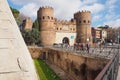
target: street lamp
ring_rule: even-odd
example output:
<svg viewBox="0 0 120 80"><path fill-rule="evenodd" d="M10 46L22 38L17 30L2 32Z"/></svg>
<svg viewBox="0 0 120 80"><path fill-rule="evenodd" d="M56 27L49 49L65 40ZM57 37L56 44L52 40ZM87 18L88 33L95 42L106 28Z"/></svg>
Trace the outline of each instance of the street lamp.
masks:
<svg viewBox="0 0 120 80"><path fill-rule="evenodd" d="M87 42L89 43L89 38L87 38Z"/></svg>

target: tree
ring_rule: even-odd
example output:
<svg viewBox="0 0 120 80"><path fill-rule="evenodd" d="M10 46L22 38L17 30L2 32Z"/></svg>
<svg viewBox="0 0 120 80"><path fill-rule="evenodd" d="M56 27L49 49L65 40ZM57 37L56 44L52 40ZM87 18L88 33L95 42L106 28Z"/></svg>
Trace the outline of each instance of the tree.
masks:
<svg viewBox="0 0 120 80"><path fill-rule="evenodd" d="M100 26L97 28L103 29L104 26Z"/></svg>
<svg viewBox="0 0 120 80"><path fill-rule="evenodd" d="M17 9L10 7L10 8L15 19L17 24L18 24L19 27L20 24L19 19L19 15L20 13Z"/></svg>
<svg viewBox="0 0 120 80"><path fill-rule="evenodd" d="M17 9L10 7L10 8L12 12L14 17L17 18L18 18L20 13Z"/></svg>
<svg viewBox="0 0 120 80"><path fill-rule="evenodd" d="M22 32L23 39L24 37L25 42L27 45L31 45L33 42L32 43L33 39L31 35L31 32L28 30L24 30L20 32Z"/></svg>
<svg viewBox="0 0 120 80"><path fill-rule="evenodd" d="M21 26L23 20L24 20L28 17L23 14L19 12L20 11L14 8L10 7L11 10L14 17L16 21L18 26Z"/></svg>
<svg viewBox="0 0 120 80"><path fill-rule="evenodd" d="M109 28L109 25L105 25L104 28L107 29Z"/></svg>
<svg viewBox="0 0 120 80"><path fill-rule="evenodd" d="M36 19L33 24L33 28L37 29L39 32L40 28L39 30L39 24L37 19Z"/></svg>
<svg viewBox="0 0 120 80"><path fill-rule="evenodd" d="M107 25L103 26L99 26L98 28L103 29L108 29L110 27Z"/></svg>
<svg viewBox="0 0 120 80"><path fill-rule="evenodd" d="M31 45L36 44L37 46L40 42L39 35L39 31L37 29L33 28L32 30L25 30L21 31L22 33L22 35L27 45Z"/></svg>
<svg viewBox="0 0 120 80"><path fill-rule="evenodd" d="M38 44L40 43L39 34L40 34L39 31L39 25L37 19L36 19L33 24L33 29L31 30L22 30L21 32L24 39L27 45ZM27 16L25 16L25 15L20 13L17 9L10 7L11 10L16 21L19 27L21 25L23 20L27 18Z"/></svg>
<svg viewBox="0 0 120 80"><path fill-rule="evenodd" d="M40 42L40 38L39 37L40 33L38 29L34 28L33 28L31 33L34 40L35 45L36 44L39 44Z"/></svg>

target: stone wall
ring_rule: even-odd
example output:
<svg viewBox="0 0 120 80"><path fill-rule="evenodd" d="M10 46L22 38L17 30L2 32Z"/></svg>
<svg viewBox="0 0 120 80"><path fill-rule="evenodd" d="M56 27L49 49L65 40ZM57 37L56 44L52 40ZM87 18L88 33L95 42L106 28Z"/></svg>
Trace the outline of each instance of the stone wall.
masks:
<svg viewBox="0 0 120 80"><path fill-rule="evenodd" d="M29 48L31 47L28 48L31 55L33 59L35 59L40 58L40 57L42 53L43 52L44 52L43 48L36 48L38 47L34 48Z"/></svg>
<svg viewBox="0 0 120 80"><path fill-rule="evenodd" d="M77 33L77 40L76 38L77 42L85 43L90 42L88 43L92 44L92 40L91 27L91 12L89 11L82 11L80 12L81 11L77 12L74 14L74 18L76 21L77 26L76 24L77 28L77 31L76 29Z"/></svg>
<svg viewBox="0 0 120 80"><path fill-rule="evenodd" d="M55 21L54 25L55 23L56 32L69 33L76 33L76 20L74 19L68 20L70 21L66 20L58 20L56 17Z"/></svg>
<svg viewBox="0 0 120 80"><path fill-rule="evenodd" d="M22 30L32 30L33 22L29 16L28 19L27 17L24 21L23 19L22 26L23 27Z"/></svg>
<svg viewBox="0 0 120 80"><path fill-rule="evenodd" d="M59 43L57 44L62 43L63 43L63 40L66 36L69 40L70 47L71 46L73 46L75 42L76 37L76 33L66 33L56 32L56 37L55 41L57 41L54 43Z"/></svg>
<svg viewBox="0 0 120 80"><path fill-rule="evenodd" d="M54 19L54 9L51 7L45 6L47 7L40 7L37 13L37 16L40 30L40 38L42 45L46 46L51 45L53 45L55 42L55 34Z"/></svg>
<svg viewBox="0 0 120 80"><path fill-rule="evenodd" d="M109 60L98 58L92 58L79 55L72 53L60 51L46 48L47 49L38 48L32 49L34 48L29 48L30 51L33 58L40 58L46 60L47 60L51 63L56 65L66 72L67 73L73 78L75 79L73 80L94 80L95 78L98 74L103 68L108 61Z"/></svg>
<svg viewBox="0 0 120 80"><path fill-rule="evenodd" d="M74 40L77 42L84 43L88 43L92 45L92 41L91 26L91 12L89 11L83 11L79 12L81 11L75 13L74 16L74 18L68 21L69 20L60 20L54 17L54 9L51 7L45 6L47 7L40 7L37 13L37 17L40 29L40 35L41 43L46 46L50 46L54 44L55 43L60 43L56 41L58 40L55 40L55 37L59 36L55 34L57 33L55 32L60 33L76 33L77 35ZM63 36L66 37L68 36Z"/></svg>

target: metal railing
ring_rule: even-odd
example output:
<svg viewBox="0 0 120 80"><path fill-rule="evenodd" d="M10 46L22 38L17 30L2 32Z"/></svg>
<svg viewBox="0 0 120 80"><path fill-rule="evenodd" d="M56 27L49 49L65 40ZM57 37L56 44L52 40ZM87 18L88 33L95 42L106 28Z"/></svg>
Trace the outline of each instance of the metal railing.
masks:
<svg viewBox="0 0 120 80"><path fill-rule="evenodd" d="M117 52L115 51L113 58L111 59L110 60L103 69L98 75L95 79L96 80L117 80L117 76L119 67L119 48Z"/></svg>
<svg viewBox="0 0 120 80"><path fill-rule="evenodd" d="M103 48L97 47L91 47L90 49L90 53L88 54L95 55L98 57L98 56L106 58L110 60L105 66L103 69L98 75L95 79L96 80L117 80L117 76L119 67L119 48L116 46L107 46L109 47L105 46L107 47L101 47ZM76 50L72 47L68 47L70 48L60 48L63 50L69 51L73 52L71 51L75 52L80 51L77 53L85 53L83 52L87 53L87 51L86 50L82 51L84 50Z"/></svg>
<svg viewBox="0 0 120 80"><path fill-rule="evenodd" d="M78 53L79 54L86 54L86 52L89 56L89 54L95 56L106 57L104 58L108 57L112 58L109 56L114 55L111 53L115 51L113 50L117 48L113 47L101 47L103 48L97 47L90 47L89 50L89 52L85 46L84 45L83 49L82 49L78 47L79 48L74 48L74 46L65 47L57 46L56 47L52 47L54 48L65 51Z"/></svg>
<svg viewBox="0 0 120 80"><path fill-rule="evenodd" d="M116 46L117 47L113 46L109 47L111 46L107 47L101 47L103 48L97 47L91 47L90 49L90 53L89 54L93 55L91 54L106 58L110 60L105 66L103 69L98 75L95 79L96 80L117 80L117 76L119 67L119 48ZM73 52L71 51L76 52L78 51L73 49L75 48L71 47L73 48L72 50L69 46L69 48L62 48L60 49L70 51ZM84 50L77 50L83 53L86 52L87 54L87 51L86 50L82 51Z"/></svg>

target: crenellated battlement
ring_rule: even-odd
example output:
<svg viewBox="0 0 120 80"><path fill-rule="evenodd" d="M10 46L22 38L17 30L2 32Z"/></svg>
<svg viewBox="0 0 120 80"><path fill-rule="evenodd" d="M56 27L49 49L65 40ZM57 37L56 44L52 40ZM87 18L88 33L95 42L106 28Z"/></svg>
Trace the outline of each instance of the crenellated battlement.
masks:
<svg viewBox="0 0 120 80"><path fill-rule="evenodd" d="M60 24L67 25L71 25L76 24L76 20L75 19L67 20L62 20L56 19L55 21L56 25L57 23Z"/></svg>
<svg viewBox="0 0 120 80"><path fill-rule="evenodd" d="M51 7L47 6L44 6L40 7L38 11L37 16L39 23L41 35L41 40L42 38L41 42L45 45L52 45L55 41L56 36L59 37L56 34L57 31L59 34L63 33L61 34L65 33L68 34L66 33L73 34L71 35L77 34L77 36L73 38L77 41L81 40L82 43L85 43L88 38L91 39L91 31L90 33L91 29L91 12L87 10L85 10L79 11L75 13L73 18L70 20L61 20L54 17L54 9ZM86 32L88 36L82 36L82 38L79 36L78 35L82 34L86 34ZM63 15L65 14L61 14L61 16ZM65 38L65 35L61 35L64 36Z"/></svg>
<svg viewBox="0 0 120 80"><path fill-rule="evenodd" d="M53 10L53 8L49 6L43 6L38 9L40 10L49 9Z"/></svg>
<svg viewBox="0 0 120 80"><path fill-rule="evenodd" d="M43 6L41 7L40 7L37 13L38 17L38 19L44 22L45 21L54 21L54 9L51 7L47 6Z"/></svg>
<svg viewBox="0 0 120 80"><path fill-rule="evenodd" d="M67 20L62 20L58 19L57 18L56 23L64 23L68 24L70 22Z"/></svg>
<svg viewBox="0 0 120 80"><path fill-rule="evenodd" d="M92 13L90 11L86 10L81 10L83 11L79 11L75 13L73 14L75 15L83 14L88 13Z"/></svg>
<svg viewBox="0 0 120 80"><path fill-rule="evenodd" d="M88 12L86 13L92 13L88 10L81 10L83 11L78 11L74 14L84 13Z"/></svg>

